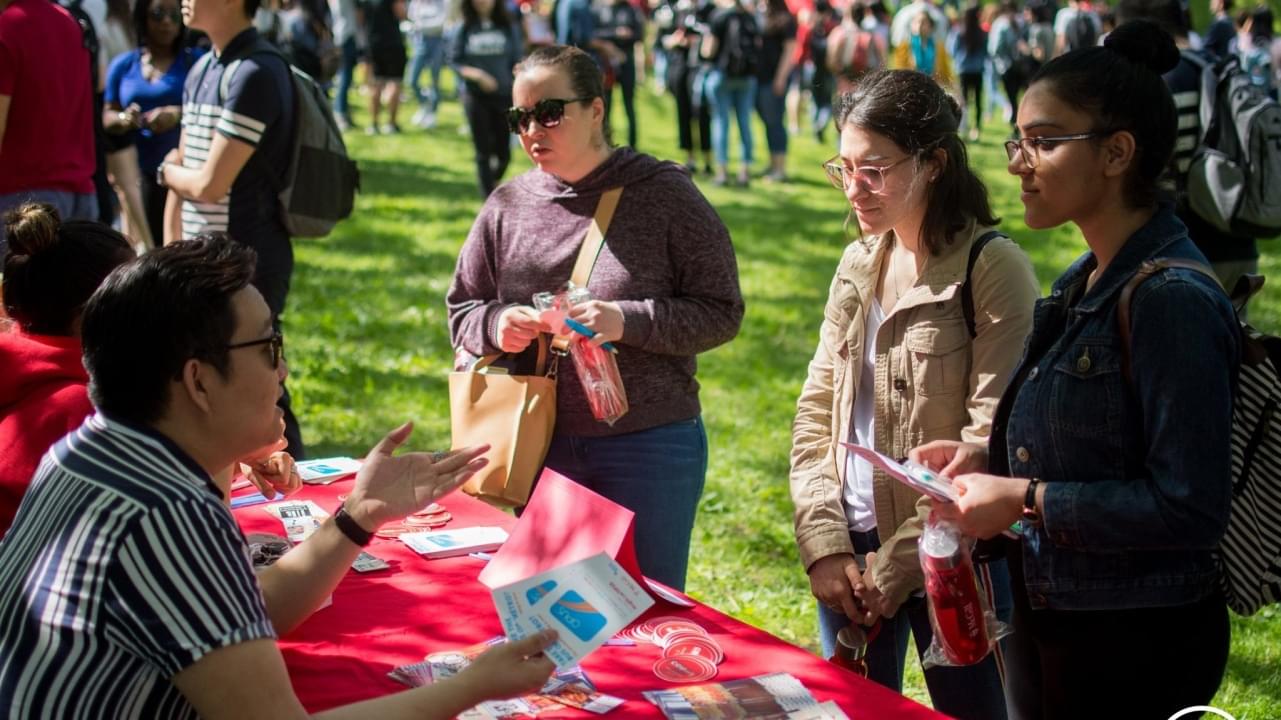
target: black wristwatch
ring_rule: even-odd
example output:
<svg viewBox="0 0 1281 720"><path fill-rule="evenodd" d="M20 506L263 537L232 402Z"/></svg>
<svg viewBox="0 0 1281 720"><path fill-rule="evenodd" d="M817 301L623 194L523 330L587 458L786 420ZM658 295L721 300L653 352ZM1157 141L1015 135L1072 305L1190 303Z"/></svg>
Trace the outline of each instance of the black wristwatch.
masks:
<svg viewBox="0 0 1281 720"><path fill-rule="evenodd" d="M340 505L334 516L335 526L352 542L362 548L368 546L373 538L374 533L365 529L346 511L345 505Z"/></svg>
<svg viewBox="0 0 1281 720"><path fill-rule="evenodd" d="M1022 519L1024 523L1031 525L1039 525L1041 521L1041 516L1036 507L1036 491L1041 481L1037 478L1032 478L1029 482L1024 499L1022 511Z"/></svg>

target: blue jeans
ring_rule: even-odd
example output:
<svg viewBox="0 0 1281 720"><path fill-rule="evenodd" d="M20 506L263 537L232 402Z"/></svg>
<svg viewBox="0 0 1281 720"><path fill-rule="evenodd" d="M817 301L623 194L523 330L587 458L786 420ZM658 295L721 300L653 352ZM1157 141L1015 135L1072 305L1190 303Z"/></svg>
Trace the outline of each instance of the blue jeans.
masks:
<svg viewBox="0 0 1281 720"><path fill-rule="evenodd" d="M33 189L9 194L0 195L0 217L27 202L37 202L50 204L56 208L62 221L80 220L99 221L99 208L97 196L93 193L79 194L68 191ZM0 222L0 258L3 258L7 250L4 224Z"/></svg>
<svg viewBox="0 0 1281 720"><path fill-rule="evenodd" d="M767 144L771 155L781 155L786 154L788 147L788 136L784 120L785 108L785 95L778 95L774 93L772 83L758 83L756 102L757 111L765 125Z"/></svg>
<svg viewBox="0 0 1281 720"><path fill-rule="evenodd" d="M341 63L338 73L334 105L334 112L340 118L350 120L350 112L348 98L348 93L352 84L354 69L358 59L358 49L355 37L350 37L341 44L342 55Z"/></svg>
<svg viewBox="0 0 1281 720"><path fill-rule="evenodd" d="M444 62L445 41L443 35L432 36L416 34L409 73L408 83L420 107L427 107L433 114L437 111L440 95L440 75ZM423 69L429 69L431 74L431 88L429 93L421 86L420 77Z"/></svg>
<svg viewBox="0 0 1281 720"><path fill-rule="evenodd" d="M751 120L754 107L757 81L755 77L728 78L721 70L713 70L707 77L706 94L711 98L713 119L711 131L713 150L717 164L722 167L728 166L728 153L729 115L732 109L736 115L740 137L741 159L743 167L749 167L752 163L752 152L753 144Z"/></svg>
<svg viewBox="0 0 1281 720"><path fill-rule="evenodd" d="M999 643L997 649L977 665L962 667L935 667L925 671L924 676L935 710L962 720L1004 720L1007 715L1002 683L1003 659ZM933 639L926 598L914 594L908 598L893 617L883 618L880 633L868 648L866 659L869 679L901 693L909 632L914 637L919 657L924 655ZM981 586L985 575L990 576L995 612L1002 621L1009 622L1012 610L1009 572L1005 562L975 564ZM834 654L836 633L851 622L846 616L818 603L818 617L821 643L825 658ZM865 554L881 547L876 530L865 533L850 533L857 554Z"/></svg>
<svg viewBox="0 0 1281 720"><path fill-rule="evenodd" d="M604 437L555 435L545 461L546 466L635 513L635 546L641 571L646 576L680 590L684 590L691 536L698 504L704 485L708 459L707 438L701 417L696 417L636 432Z"/></svg>

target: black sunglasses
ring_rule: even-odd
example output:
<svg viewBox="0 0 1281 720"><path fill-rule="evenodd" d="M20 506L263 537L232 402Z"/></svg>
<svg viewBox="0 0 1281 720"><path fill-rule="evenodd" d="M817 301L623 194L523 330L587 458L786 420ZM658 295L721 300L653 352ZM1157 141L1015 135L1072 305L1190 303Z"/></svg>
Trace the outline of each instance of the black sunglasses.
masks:
<svg viewBox="0 0 1281 720"><path fill-rule="evenodd" d="M231 350L270 344L271 360L273 369L279 369L280 361L284 358L283 341L283 336L279 331L275 331L269 337L245 342L227 345L225 349L230 351Z"/></svg>
<svg viewBox="0 0 1281 720"><path fill-rule="evenodd" d="M152 20L158 22L168 19L175 24L181 23L181 12L178 8L166 9L158 6L148 9L148 17Z"/></svg>
<svg viewBox="0 0 1281 720"><path fill-rule="evenodd" d="M563 119L565 106L569 103L590 101L595 98L583 96L570 99L544 99L537 102L532 109L517 107L512 107L507 110L507 118L509 129L512 133L519 134L528 130L531 120L535 121L544 128L550 129L559 125Z"/></svg>

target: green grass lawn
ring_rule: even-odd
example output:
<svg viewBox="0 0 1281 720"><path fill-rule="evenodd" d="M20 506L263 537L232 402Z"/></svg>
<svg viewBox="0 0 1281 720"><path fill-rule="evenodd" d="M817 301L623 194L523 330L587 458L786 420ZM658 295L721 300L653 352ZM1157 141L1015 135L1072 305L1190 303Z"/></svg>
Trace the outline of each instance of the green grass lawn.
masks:
<svg viewBox="0 0 1281 720"><path fill-rule="evenodd" d="M452 362L443 300L458 252L479 206L470 140L456 131L462 115L457 103L444 103L439 128L429 132L408 129L412 104L402 112L403 136L369 138L356 131L347 138L361 166L363 187L355 214L326 239L296 242L297 263L287 319L291 388L312 455L364 453L384 433L408 418L418 424L411 448L437 449L449 445L447 378ZM737 340L700 358L699 379L711 450L710 468L693 541L689 589L695 597L801 646L817 649L813 602L794 547L787 481L791 421L808 360L812 354L828 285L844 244L845 199L825 181L819 164L836 152L833 131L823 147L808 133L792 140L788 185L753 184L750 190L714 187L702 176L698 182L732 232L748 312ZM1217 704L1243 719L1281 718L1281 614L1267 611L1252 619L1235 618L1231 662ZM1005 171L1004 126L993 122L970 158L987 182L1004 227L1032 257L1044 288L1085 248L1073 227L1035 232L1024 227L1016 182ZM679 160L671 99L639 92L641 150ZM1268 288L1252 309L1252 320L1265 329L1281 331L1281 289ZM906 694L928 704L918 667L909 671ZM1263 261L1263 271L1281 279L1281 262L1271 256ZM762 126L756 122L757 166L766 158ZM519 149L509 176L530 166ZM620 106L615 113L616 131L625 123ZM1173 633L1196 633L1197 628L1170 628Z"/></svg>

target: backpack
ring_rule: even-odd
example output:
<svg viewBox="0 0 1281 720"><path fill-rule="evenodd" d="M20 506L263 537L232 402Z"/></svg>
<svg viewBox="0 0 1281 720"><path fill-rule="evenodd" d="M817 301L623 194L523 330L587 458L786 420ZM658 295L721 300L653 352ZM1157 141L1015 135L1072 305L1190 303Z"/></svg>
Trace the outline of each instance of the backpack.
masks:
<svg viewBox="0 0 1281 720"><path fill-rule="evenodd" d="M755 20L752 16L740 10L736 10L728 16L724 51L722 61L722 69L728 77L735 78L754 76L760 64L761 42Z"/></svg>
<svg viewBox="0 0 1281 720"><path fill-rule="evenodd" d="M854 79L869 71L878 69L884 65L883 59L873 33L862 29L856 29L852 37L844 31L840 49L839 66L834 73L847 78Z"/></svg>
<svg viewBox="0 0 1281 720"><path fill-rule="evenodd" d="M1065 47L1067 51L1093 47L1097 45L1098 37L1098 29L1091 15L1083 11L1078 11L1067 25L1064 32Z"/></svg>
<svg viewBox="0 0 1281 720"><path fill-rule="evenodd" d="M972 273L977 260L985 246L992 240L998 237L1008 237L997 230L992 230L977 238L971 245L967 262L965 278L960 290L963 316L970 338L977 338L975 319L975 311L972 287Z"/></svg>
<svg viewBox="0 0 1281 720"><path fill-rule="evenodd" d="M1201 131L1184 183L1187 205L1200 217L1221 231L1256 238L1272 237L1281 232L1281 107L1243 71L1236 56L1213 63L1195 53L1184 51L1182 56L1201 70L1200 122Z"/></svg>
<svg viewBox="0 0 1281 720"><path fill-rule="evenodd" d="M324 93L311 77L289 64L294 92L294 124L290 157L279 198L283 223L291 237L322 237L329 234L337 222L350 216L354 203L354 197L360 186L358 166L349 157L330 104ZM288 62L279 49L262 41L243 56L229 63L222 76L218 95L220 103L226 95L235 72L244 58L254 54L272 54ZM201 59L207 64L199 71L204 72L213 60L212 51Z"/></svg>
<svg viewBox="0 0 1281 720"><path fill-rule="evenodd" d="M1228 607L1242 615L1251 615L1267 604L1281 602L1281 416L1276 412L1281 401L1281 338L1265 335L1243 322L1241 326L1243 343L1231 429L1232 485L1229 524L1217 551L1221 587ZM1133 292L1150 276L1166 268L1185 268L1216 278L1208 267L1191 261L1171 258L1146 261L1122 289L1117 308L1117 322L1122 341L1124 377L1132 381L1130 357L1130 308ZM1231 293L1237 311L1264 284L1261 276L1244 276Z"/></svg>

